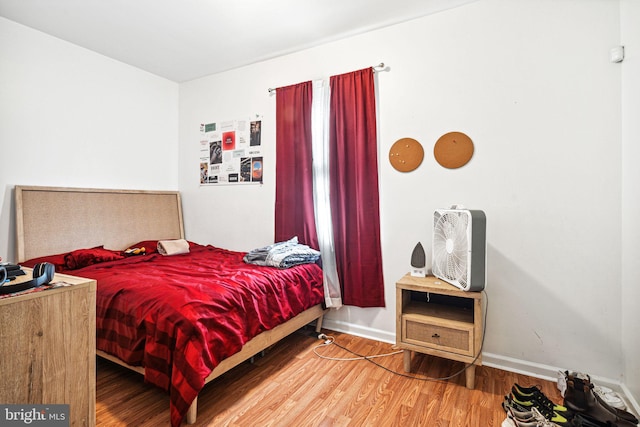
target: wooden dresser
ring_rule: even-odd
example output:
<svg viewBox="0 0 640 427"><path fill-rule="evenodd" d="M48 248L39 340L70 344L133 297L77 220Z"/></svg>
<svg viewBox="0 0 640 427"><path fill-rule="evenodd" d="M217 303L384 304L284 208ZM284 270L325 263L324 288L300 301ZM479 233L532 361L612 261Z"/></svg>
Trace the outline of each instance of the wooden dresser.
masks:
<svg viewBox="0 0 640 427"><path fill-rule="evenodd" d="M96 281L60 274L56 274L52 283L63 282L72 285L0 299L0 401L4 404L69 404L71 426L95 426L95 303ZM27 279L31 278L31 269L25 269ZM18 279L26 280L24 275Z"/></svg>

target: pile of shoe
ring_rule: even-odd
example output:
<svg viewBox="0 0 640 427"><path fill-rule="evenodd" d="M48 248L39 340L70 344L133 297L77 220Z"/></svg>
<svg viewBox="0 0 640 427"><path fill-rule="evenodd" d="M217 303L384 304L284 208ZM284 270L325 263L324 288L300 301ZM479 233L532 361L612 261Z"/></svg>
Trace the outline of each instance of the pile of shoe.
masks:
<svg viewBox="0 0 640 427"><path fill-rule="evenodd" d="M524 387L518 384L514 384L509 395L505 396L502 406L506 413L506 417L501 427L566 427L635 427L639 422L633 414L620 409L609 406L605 401L592 391L593 387L588 376L567 372L563 392L562 384L558 384L565 398L564 406L555 403L551 400L537 387ZM602 393L607 393L606 389L602 389Z"/></svg>
<svg viewBox="0 0 640 427"><path fill-rule="evenodd" d="M601 387L596 388L588 375L577 372L564 371L566 389L564 396L564 402L567 407L576 413L584 416L588 416L606 425L624 427L633 427L638 425L638 419L632 414L626 411L623 401L611 390Z"/></svg>

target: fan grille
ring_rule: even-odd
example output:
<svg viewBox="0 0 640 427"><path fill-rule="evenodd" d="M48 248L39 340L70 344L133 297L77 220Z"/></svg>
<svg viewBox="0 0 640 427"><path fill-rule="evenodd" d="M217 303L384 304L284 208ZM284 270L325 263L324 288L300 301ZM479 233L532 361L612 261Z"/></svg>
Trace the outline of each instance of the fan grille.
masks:
<svg viewBox="0 0 640 427"><path fill-rule="evenodd" d="M469 238L467 232L469 217L461 212L447 212L435 216L433 253L434 257L433 269L435 275L443 278L443 279L457 282L464 287L468 285L468 258Z"/></svg>

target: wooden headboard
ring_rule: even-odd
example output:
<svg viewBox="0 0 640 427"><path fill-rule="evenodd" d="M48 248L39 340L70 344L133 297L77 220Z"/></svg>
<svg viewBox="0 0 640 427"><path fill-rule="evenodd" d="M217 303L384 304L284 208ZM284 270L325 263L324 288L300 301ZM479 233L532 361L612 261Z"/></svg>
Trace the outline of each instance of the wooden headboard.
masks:
<svg viewBox="0 0 640 427"><path fill-rule="evenodd" d="M119 190L23 186L15 186L16 242L17 261L21 262L33 258L103 245L107 249L122 250L138 242L145 240L185 238L180 196L179 192L167 191Z"/></svg>

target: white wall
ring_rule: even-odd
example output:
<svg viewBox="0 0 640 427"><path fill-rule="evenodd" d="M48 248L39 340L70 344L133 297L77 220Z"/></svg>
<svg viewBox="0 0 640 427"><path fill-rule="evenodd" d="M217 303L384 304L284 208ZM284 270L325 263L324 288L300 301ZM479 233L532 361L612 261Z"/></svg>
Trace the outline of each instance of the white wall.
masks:
<svg viewBox="0 0 640 427"><path fill-rule="evenodd" d="M178 84L137 69L7 20L0 17L0 138L2 163L0 170L0 256L8 260L14 260L13 186L18 185L43 185L106 188L178 189L177 139L178 135Z"/></svg>
<svg viewBox="0 0 640 427"><path fill-rule="evenodd" d="M626 58L622 64L622 82L623 86L622 99L622 261L622 339L625 371L624 382L635 399L640 402L640 335L637 328L640 323L640 311L637 306L640 299L640 271L637 267L640 256L640 200L640 169L637 164L640 154L640 122L637 115L640 110L640 50L640 12L640 2L632 0L621 0L621 42L625 47Z"/></svg>
<svg viewBox="0 0 640 427"><path fill-rule="evenodd" d="M622 377L621 309L621 67L608 61L609 48L620 43L619 3L606 0L550 0L528 1L484 0L435 15L180 85L180 189L183 193L188 237L233 249L246 250L273 241L275 98L266 89L346 72L385 62L391 68L378 74L381 207L386 309L345 308L329 315L328 326L391 341L395 340L395 281L408 271L410 252L418 241L430 248L432 210L455 203L486 211L488 222L488 320L484 361L533 370L537 367L552 373L551 367L575 369L617 381ZM198 187L198 128L202 122L240 117L257 113L264 114L265 184L261 187ZM458 170L443 170L432 157L432 146L440 135L450 131L464 131L474 140L476 151L471 163ZM388 164L388 149L401 137L414 137L425 146L426 158L417 171L402 175Z"/></svg>

